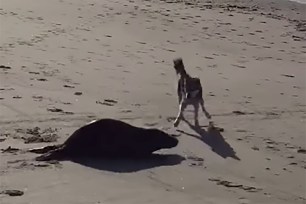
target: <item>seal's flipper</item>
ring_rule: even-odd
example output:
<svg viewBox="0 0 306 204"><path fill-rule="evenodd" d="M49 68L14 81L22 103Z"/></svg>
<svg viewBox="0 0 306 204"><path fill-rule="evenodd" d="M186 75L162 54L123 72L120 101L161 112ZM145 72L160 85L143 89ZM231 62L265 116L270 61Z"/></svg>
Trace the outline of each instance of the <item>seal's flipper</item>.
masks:
<svg viewBox="0 0 306 204"><path fill-rule="evenodd" d="M63 149L64 148L58 148L54 150L53 150L43 154L44 155L39 156L34 159L37 161L43 161L58 160L62 160L64 158Z"/></svg>
<svg viewBox="0 0 306 204"><path fill-rule="evenodd" d="M61 146L59 145L53 145L49 146L41 147L29 149L28 152L30 152L38 154L42 154L47 153L51 151L59 148Z"/></svg>

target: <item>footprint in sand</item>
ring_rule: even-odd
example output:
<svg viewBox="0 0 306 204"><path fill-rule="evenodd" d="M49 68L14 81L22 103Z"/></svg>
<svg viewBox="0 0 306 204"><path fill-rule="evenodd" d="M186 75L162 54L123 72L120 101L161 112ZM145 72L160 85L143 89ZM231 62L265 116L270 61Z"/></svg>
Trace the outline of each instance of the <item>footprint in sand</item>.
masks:
<svg viewBox="0 0 306 204"><path fill-rule="evenodd" d="M10 66L0 65L0 70L6 71L3 73L8 73L6 72L12 68Z"/></svg>
<svg viewBox="0 0 306 204"><path fill-rule="evenodd" d="M21 99L22 97L18 95L16 96L11 97L14 99Z"/></svg>
<svg viewBox="0 0 306 204"><path fill-rule="evenodd" d="M31 97L35 100L33 101L42 101L43 100L43 96L37 95L35 95Z"/></svg>
<svg viewBox="0 0 306 204"><path fill-rule="evenodd" d="M41 73L38 72L30 71L27 73L35 75L39 75Z"/></svg>
<svg viewBox="0 0 306 204"><path fill-rule="evenodd" d="M63 87L68 88L75 88L75 86L65 84L64 86L63 84Z"/></svg>
<svg viewBox="0 0 306 204"><path fill-rule="evenodd" d="M242 198L244 197L240 198L239 199L239 204L249 204L250 202L250 200L246 198Z"/></svg>
<svg viewBox="0 0 306 204"><path fill-rule="evenodd" d="M231 64L232 66L237 67L242 69L246 68L246 66L234 64Z"/></svg>
<svg viewBox="0 0 306 204"><path fill-rule="evenodd" d="M49 81L47 79L43 78L36 78L37 81Z"/></svg>
<svg viewBox="0 0 306 204"><path fill-rule="evenodd" d="M104 101L103 102L99 101L96 101L96 104L99 104L109 106L113 106L118 103L118 101L111 99L104 99Z"/></svg>
<svg viewBox="0 0 306 204"><path fill-rule="evenodd" d="M57 161L47 161L43 163L41 162L38 163L24 160L15 160L13 161L8 161L8 164L11 164L12 167L16 169L25 169L34 170L36 168L51 168L53 167L62 168L62 165ZM12 164L17 164L18 165L12 165Z"/></svg>
<svg viewBox="0 0 306 204"><path fill-rule="evenodd" d="M202 167L204 166L204 159L196 156L186 156L186 160L189 161L188 166L195 167L193 166ZM205 166L204 168L206 168Z"/></svg>
<svg viewBox="0 0 306 204"><path fill-rule="evenodd" d="M120 112L125 113L131 113L133 111L131 110L123 110Z"/></svg>
<svg viewBox="0 0 306 204"><path fill-rule="evenodd" d="M9 189L11 190L4 190L0 192L0 194L3 194L11 196L21 196L25 193L23 191L19 190L15 190Z"/></svg>
<svg viewBox="0 0 306 204"><path fill-rule="evenodd" d="M79 96L83 94L82 92L76 92L73 94Z"/></svg>
<svg viewBox="0 0 306 204"><path fill-rule="evenodd" d="M20 149L19 148L15 148L10 146L5 149L1 149L1 152L4 153L13 153L14 154L20 151Z"/></svg>
<svg viewBox="0 0 306 204"><path fill-rule="evenodd" d="M208 65L209 68L217 68L218 67L217 64L212 64L214 65Z"/></svg>
<svg viewBox="0 0 306 204"><path fill-rule="evenodd" d="M209 178L209 181L216 182L217 185L221 185L226 187L229 188L236 188L241 189L248 192L258 192L262 190L263 189L255 187L251 186L248 186L236 183L229 181L224 180L215 178Z"/></svg>
<svg viewBox="0 0 306 204"><path fill-rule="evenodd" d="M47 108L47 112L48 111L57 113L55 112L60 113L62 113L70 115L75 114L72 112L63 111L62 109L53 107L51 108Z"/></svg>

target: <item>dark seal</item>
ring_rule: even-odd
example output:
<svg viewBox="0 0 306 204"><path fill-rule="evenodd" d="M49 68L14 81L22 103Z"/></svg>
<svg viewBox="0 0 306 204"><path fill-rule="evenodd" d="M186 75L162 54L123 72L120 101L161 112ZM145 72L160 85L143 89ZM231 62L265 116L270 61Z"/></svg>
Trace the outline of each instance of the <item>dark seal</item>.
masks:
<svg viewBox="0 0 306 204"><path fill-rule="evenodd" d="M178 142L177 139L158 129L147 129L133 126L122 121L111 119L102 119L88 124L75 131L63 144L29 150L31 152L43 154L35 159L39 161L56 160L71 160L84 157L98 158L105 157L140 157L147 156L158 150L165 148L171 148L177 146Z"/></svg>

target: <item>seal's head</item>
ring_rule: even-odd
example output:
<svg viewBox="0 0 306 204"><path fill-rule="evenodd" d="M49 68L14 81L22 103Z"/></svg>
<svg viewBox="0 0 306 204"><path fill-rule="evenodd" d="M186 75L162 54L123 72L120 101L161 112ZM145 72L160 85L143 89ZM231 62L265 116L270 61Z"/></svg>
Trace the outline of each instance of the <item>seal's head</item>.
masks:
<svg viewBox="0 0 306 204"><path fill-rule="evenodd" d="M149 135L151 135L147 138L149 138L150 142L153 146L153 143L155 147L159 149L164 148L172 148L178 145L178 140L174 137L173 137L166 133L158 129L150 129L149 131Z"/></svg>

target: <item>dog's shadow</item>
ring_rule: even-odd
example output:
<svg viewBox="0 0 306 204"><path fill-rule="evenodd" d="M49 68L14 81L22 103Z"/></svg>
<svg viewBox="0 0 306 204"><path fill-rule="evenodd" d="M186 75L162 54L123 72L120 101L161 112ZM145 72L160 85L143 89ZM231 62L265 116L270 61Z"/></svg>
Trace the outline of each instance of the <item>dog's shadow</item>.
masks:
<svg viewBox="0 0 306 204"><path fill-rule="evenodd" d="M179 155L175 154L163 155L165 154L154 154L145 157L133 158L106 158L94 159L82 158L72 159L71 161L85 166L100 170L115 172L120 173L126 173L135 172L156 167L165 166L172 166L180 164L185 158Z"/></svg>
<svg viewBox="0 0 306 204"><path fill-rule="evenodd" d="M193 137L200 140L206 144L211 147L211 150L223 158L226 158L230 157L237 160L241 160L240 159L236 154L235 150L231 147L229 143L226 142L224 138L220 132L217 128L208 128L207 132L205 129L200 126L196 125L192 125L191 123L186 120L184 120L188 125L196 134L188 133L184 131L180 130L179 132L181 132L186 135Z"/></svg>

